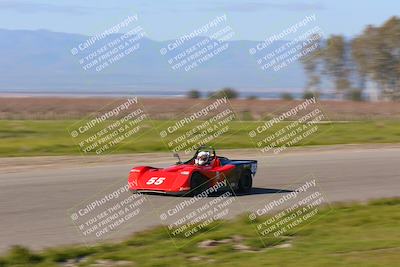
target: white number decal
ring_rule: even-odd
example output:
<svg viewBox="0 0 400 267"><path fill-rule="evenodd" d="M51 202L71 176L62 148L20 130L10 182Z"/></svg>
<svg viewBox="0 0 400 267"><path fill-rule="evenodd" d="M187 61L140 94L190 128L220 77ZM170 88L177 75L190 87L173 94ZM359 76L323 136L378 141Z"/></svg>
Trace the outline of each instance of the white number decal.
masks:
<svg viewBox="0 0 400 267"><path fill-rule="evenodd" d="M163 183L166 178L162 177L160 177L160 178L156 180L154 184L157 185L159 185Z"/></svg>
<svg viewBox="0 0 400 267"><path fill-rule="evenodd" d="M155 185L159 185L163 183L166 178L164 177L153 177L149 179L146 183L148 185L154 184Z"/></svg>
<svg viewBox="0 0 400 267"><path fill-rule="evenodd" d="M149 179L146 184L150 185L154 183L157 179L159 177L153 177Z"/></svg>

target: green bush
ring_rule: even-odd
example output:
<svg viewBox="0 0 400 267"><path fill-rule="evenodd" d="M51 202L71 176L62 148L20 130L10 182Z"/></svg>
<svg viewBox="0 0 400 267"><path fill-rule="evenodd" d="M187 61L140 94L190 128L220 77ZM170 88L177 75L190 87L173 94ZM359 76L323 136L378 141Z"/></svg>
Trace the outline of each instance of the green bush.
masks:
<svg viewBox="0 0 400 267"><path fill-rule="evenodd" d="M293 100L294 98L292 94L288 92L283 92L281 95L281 99L284 100Z"/></svg>
<svg viewBox="0 0 400 267"><path fill-rule="evenodd" d="M346 98L349 100L354 101L362 101L364 100L362 92L362 90L358 89L353 89L351 90L346 94Z"/></svg>
<svg viewBox="0 0 400 267"><path fill-rule="evenodd" d="M33 264L41 262L44 258L40 256L31 252L31 251L24 247L20 246L13 246L10 250L6 256L6 261L2 262L5 267L8 263L10 265L25 264Z"/></svg>
<svg viewBox="0 0 400 267"><path fill-rule="evenodd" d="M188 91L187 93L187 97L192 99L196 99L201 98L201 94L200 91L196 90L193 89L193 90Z"/></svg>
<svg viewBox="0 0 400 267"><path fill-rule="evenodd" d="M315 92L307 90L305 91L304 91L303 95L303 99L310 99L314 97L318 99L319 99L320 95L318 92Z"/></svg>
<svg viewBox="0 0 400 267"><path fill-rule="evenodd" d="M213 99L226 97L229 99L234 99L238 98L239 95L238 92L231 88L225 88L220 90L215 93L214 92L210 93L209 94L209 98Z"/></svg>

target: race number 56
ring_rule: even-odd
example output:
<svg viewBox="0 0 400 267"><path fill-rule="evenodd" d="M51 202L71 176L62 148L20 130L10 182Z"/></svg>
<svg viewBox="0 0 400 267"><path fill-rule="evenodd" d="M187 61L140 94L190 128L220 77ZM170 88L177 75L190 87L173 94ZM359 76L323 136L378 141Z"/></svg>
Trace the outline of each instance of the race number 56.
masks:
<svg viewBox="0 0 400 267"><path fill-rule="evenodd" d="M166 178L164 177L153 177L149 179L146 183L148 185L154 184L155 185L159 185L163 183Z"/></svg>

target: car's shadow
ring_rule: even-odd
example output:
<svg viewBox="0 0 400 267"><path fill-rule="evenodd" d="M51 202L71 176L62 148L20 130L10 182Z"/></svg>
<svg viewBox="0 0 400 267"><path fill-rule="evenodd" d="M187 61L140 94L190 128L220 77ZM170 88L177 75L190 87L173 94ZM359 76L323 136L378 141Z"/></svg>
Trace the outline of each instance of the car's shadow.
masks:
<svg viewBox="0 0 400 267"><path fill-rule="evenodd" d="M265 188L253 187L251 192L246 193L236 192L236 190L232 196L238 196L238 197L242 196L259 195L276 194L289 193L294 191L292 190L283 189L273 188ZM211 197L217 197L228 191L219 191L215 193L208 195Z"/></svg>
<svg viewBox="0 0 400 267"><path fill-rule="evenodd" d="M247 193L234 192L231 196L235 196L242 197L240 196L260 195L276 194L289 193L294 191L292 190L285 189L271 188L265 188L253 187L251 192ZM192 195L184 195L180 196L172 195L162 195L155 193L144 193L147 195L161 196L171 198L190 198L194 196ZM208 196L209 197L216 197L220 196L229 191L230 190L220 190L212 194L211 192Z"/></svg>
<svg viewBox="0 0 400 267"><path fill-rule="evenodd" d="M282 189L274 188L264 188L254 187L251 192L247 193L245 193L235 192L236 196L255 195L276 194L287 193L293 192L293 190Z"/></svg>
<svg viewBox="0 0 400 267"><path fill-rule="evenodd" d="M236 192L236 191L231 195L229 196L235 196L239 197L243 196L260 195L278 194L289 193L294 191L292 190L285 189L271 188L265 188L253 187L251 192L247 193ZM216 197L220 196L229 191L230 190L219 190L219 191L209 194L208 197ZM180 196L183 197L192 197L188 195L184 195L186 196Z"/></svg>

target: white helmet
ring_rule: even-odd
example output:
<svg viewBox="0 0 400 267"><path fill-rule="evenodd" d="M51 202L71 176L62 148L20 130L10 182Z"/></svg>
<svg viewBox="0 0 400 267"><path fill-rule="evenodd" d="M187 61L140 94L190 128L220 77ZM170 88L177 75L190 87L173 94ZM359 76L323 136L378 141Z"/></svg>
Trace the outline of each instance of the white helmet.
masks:
<svg viewBox="0 0 400 267"><path fill-rule="evenodd" d="M202 166L208 163L209 162L210 154L211 153L204 151L202 151L197 154L197 158L195 160L195 164L201 166Z"/></svg>

